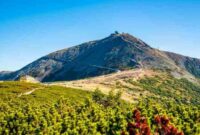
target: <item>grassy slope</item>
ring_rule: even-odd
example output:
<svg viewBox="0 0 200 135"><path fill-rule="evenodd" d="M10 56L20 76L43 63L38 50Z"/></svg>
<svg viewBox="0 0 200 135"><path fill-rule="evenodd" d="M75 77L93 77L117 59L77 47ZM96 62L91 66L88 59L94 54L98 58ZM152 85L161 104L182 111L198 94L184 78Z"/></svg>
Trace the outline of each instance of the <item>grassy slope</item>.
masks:
<svg viewBox="0 0 200 135"><path fill-rule="evenodd" d="M126 80L127 82L135 86L137 88L133 89L127 89L130 91L135 92L139 92L141 97L143 97L143 94L141 94L145 92L149 94L147 94L144 96L149 97L154 97L162 99L165 98L171 100L172 100L177 103L182 103L190 105L190 104L195 105L196 105L200 104L200 86L189 81L185 79L177 79L167 74L164 74L160 76L150 77L144 78L138 81L135 81L131 79Z"/></svg>
<svg viewBox="0 0 200 135"><path fill-rule="evenodd" d="M122 90L123 92L122 98L125 100L130 101L137 102L139 99L144 98L155 98L159 99L164 98L169 99L177 103L184 102L182 103L189 104L187 105L193 104L197 105L200 104L200 85L191 82L185 79L179 79L175 78L168 73L166 72L159 71L139 70L131 70L133 71L129 71L112 74L104 76L96 77L82 80L66 82L52 83L55 85L59 85L68 87L72 87L85 90L92 91L98 88L99 89L106 94L111 90Z"/></svg>
<svg viewBox="0 0 200 135"><path fill-rule="evenodd" d="M118 82L117 80L115 84L112 84L113 88L120 89L124 90L125 93L131 94L133 99L137 100L141 98L149 98L147 97L161 99L165 98L169 99L177 103L180 103L196 105L200 104L200 86L196 84L190 82L185 79L177 79L173 77L166 73L162 73L162 74L150 77L143 77L142 79L136 80L133 78L127 78ZM80 90L79 89L69 88L58 86L47 86L39 84L35 84L18 82L4 82L0 84L0 101L19 100L22 102L40 103L40 104L53 102L59 99L61 96L66 97L75 102L84 100L86 97L90 96L89 92ZM20 94L28 92L34 89L37 89L29 95L23 95L19 97ZM101 89L101 87L98 88Z"/></svg>
<svg viewBox="0 0 200 135"><path fill-rule="evenodd" d="M76 89L69 88L65 88L60 86L46 86L39 84L35 84L20 82L3 82L1 83L0 84L0 103L1 101L6 102L10 102L12 101L17 103L17 102L22 104L27 103L25 104L29 103L38 105L39 104L48 104L53 103L59 99L61 97L69 98L69 100L71 100L75 102L79 102L84 100L85 98L90 96L89 92L84 91ZM34 92L28 95L23 95L19 97L22 93L25 93L30 91L34 89L36 89Z"/></svg>

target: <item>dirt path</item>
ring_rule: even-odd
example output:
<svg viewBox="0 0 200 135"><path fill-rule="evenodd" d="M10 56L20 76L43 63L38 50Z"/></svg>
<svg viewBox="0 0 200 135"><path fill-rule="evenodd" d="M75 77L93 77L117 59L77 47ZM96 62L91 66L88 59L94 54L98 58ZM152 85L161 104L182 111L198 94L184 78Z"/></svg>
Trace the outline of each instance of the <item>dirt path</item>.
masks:
<svg viewBox="0 0 200 135"><path fill-rule="evenodd" d="M40 88L36 88L34 89L33 89L30 91L23 93L21 93L17 96L20 97L24 95L29 95L33 93L35 91L39 89L42 89Z"/></svg>

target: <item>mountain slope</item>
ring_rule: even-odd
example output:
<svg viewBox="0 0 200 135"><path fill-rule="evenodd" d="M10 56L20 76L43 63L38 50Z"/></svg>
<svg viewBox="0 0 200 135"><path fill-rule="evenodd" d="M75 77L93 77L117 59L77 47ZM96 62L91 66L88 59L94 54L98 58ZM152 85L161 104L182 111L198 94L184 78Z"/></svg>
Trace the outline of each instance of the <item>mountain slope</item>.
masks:
<svg viewBox="0 0 200 135"><path fill-rule="evenodd" d="M191 74L195 75L196 77L200 77L200 60L183 56L176 54L168 52L164 52L153 48L148 45L144 42L139 39L132 36L124 33L120 34L119 33L115 33L106 38L99 40L84 43L80 45L66 49L54 52L37 60L21 69L15 72L10 73L5 75L0 73L0 80L14 80L20 76L27 75L33 76L40 81L46 82L57 81L70 80L74 80L106 74L134 68L140 68L161 69L175 71L190 75Z"/></svg>
<svg viewBox="0 0 200 135"><path fill-rule="evenodd" d="M165 52L169 58L173 59L177 66L181 67L181 68L186 70L190 73L196 77L200 77L200 59L199 59L188 57L181 55L169 52Z"/></svg>
<svg viewBox="0 0 200 135"><path fill-rule="evenodd" d="M79 80L71 81L56 82L48 83L48 85L56 85L80 89L88 91L95 91L96 89L100 89L103 93L108 94L111 90L115 90L115 92L119 91L123 92L122 95L122 99L123 99L130 102L138 102L139 99L144 98L150 98L148 99L156 98L160 99L165 98L176 101L181 100L186 103L199 104L200 102L199 100L200 96L200 85L191 82L184 78L176 78L166 72L150 70L148 69L136 69L132 70L129 70L120 72L96 77Z"/></svg>
<svg viewBox="0 0 200 135"><path fill-rule="evenodd" d="M127 79L131 79L136 81L146 77L152 77L157 75L161 75L161 74L152 70L147 70L137 69L133 69L135 70L130 70L114 73L109 74L85 79L71 81L67 81L57 82L47 83L47 85L55 85L67 87L80 89L88 91L95 91L96 89L100 89L104 94L108 94L111 90L115 90L115 92L119 91L123 91L122 95L122 99L123 99L130 102L137 102L137 100L133 100L138 98L140 94L140 92L136 91L134 91L134 95L133 97L132 92L130 93L129 89L134 89L135 87L129 83L126 82ZM123 87L119 87L119 84L123 85ZM147 93L143 91L143 95Z"/></svg>

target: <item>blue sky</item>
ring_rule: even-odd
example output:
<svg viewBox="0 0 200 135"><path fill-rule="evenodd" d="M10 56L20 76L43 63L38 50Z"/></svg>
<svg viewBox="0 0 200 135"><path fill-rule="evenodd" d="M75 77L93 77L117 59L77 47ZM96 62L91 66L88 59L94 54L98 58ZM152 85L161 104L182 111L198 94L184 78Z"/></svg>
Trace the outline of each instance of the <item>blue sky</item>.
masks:
<svg viewBox="0 0 200 135"><path fill-rule="evenodd" d="M116 30L120 32L127 32L143 40L153 47L161 49L175 52L189 56L200 58L200 0L133 0L0 0L0 70L17 70L29 63L51 52L79 44L86 41L104 38Z"/></svg>

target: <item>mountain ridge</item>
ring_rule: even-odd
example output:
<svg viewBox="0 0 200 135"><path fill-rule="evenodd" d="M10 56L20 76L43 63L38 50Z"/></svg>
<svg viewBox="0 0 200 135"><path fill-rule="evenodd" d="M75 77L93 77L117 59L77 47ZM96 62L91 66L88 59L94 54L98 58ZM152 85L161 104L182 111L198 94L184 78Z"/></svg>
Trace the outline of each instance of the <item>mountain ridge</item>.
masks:
<svg viewBox="0 0 200 135"><path fill-rule="evenodd" d="M105 38L98 40L91 41L83 43L79 45L57 51L51 53L38 59L19 70L14 72L8 73L0 73L0 80L14 80L20 76L27 75L33 76L38 80L44 82L71 80L83 79L84 78L98 76L115 72L122 70L126 70L134 68L144 68L168 70L180 72L184 74L193 75L196 77L200 77L200 59L194 58L189 57L174 53L165 51L161 51L153 48L140 39L133 36L127 33L123 33L121 34L116 32Z"/></svg>

